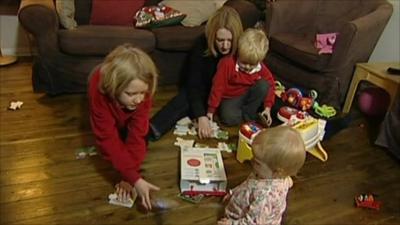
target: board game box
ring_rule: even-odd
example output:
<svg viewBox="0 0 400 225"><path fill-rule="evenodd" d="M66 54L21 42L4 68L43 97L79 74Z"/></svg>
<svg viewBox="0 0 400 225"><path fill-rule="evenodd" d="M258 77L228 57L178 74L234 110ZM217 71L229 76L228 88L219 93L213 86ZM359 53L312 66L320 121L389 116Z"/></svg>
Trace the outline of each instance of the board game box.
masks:
<svg viewBox="0 0 400 225"><path fill-rule="evenodd" d="M225 170L220 150L215 148L195 148L187 148L181 150L181 171L180 188L182 193L186 195L196 195L201 194L206 195L221 196L226 194L227 180Z"/></svg>

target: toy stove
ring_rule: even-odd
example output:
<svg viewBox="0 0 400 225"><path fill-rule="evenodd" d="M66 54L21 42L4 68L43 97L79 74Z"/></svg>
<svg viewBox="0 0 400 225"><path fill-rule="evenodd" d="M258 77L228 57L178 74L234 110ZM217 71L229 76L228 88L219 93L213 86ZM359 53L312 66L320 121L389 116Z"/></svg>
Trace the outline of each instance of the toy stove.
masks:
<svg viewBox="0 0 400 225"><path fill-rule="evenodd" d="M323 161L327 160L328 156L326 152L320 143L323 139L325 132L326 121L321 119L317 119L311 116L306 112L298 110L291 107L285 106L280 108L277 115L278 119L282 121L283 125L287 125L291 126L297 130L301 135L305 145L307 152L313 155L319 159Z"/></svg>
<svg viewBox="0 0 400 225"><path fill-rule="evenodd" d="M241 125L239 132L238 146L237 153L236 157L238 161L242 163L246 160L250 160L254 157L253 156L251 145L253 140L258 133L263 130L262 126L254 122L248 122Z"/></svg>

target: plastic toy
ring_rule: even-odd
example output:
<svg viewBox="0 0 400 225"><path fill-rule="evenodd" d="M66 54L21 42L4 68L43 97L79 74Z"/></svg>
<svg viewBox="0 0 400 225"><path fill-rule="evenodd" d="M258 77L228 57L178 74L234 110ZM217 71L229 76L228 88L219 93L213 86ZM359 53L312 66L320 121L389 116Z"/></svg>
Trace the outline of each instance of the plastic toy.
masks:
<svg viewBox="0 0 400 225"><path fill-rule="evenodd" d="M313 108L315 113L323 117L328 118L332 117L336 115L336 109L335 111L334 107L325 105L325 104L321 106L316 102L315 101Z"/></svg>
<svg viewBox="0 0 400 225"><path fill-rule="evenodd" d="M251 149L251 144L254 138L263 128L258 124L254 122L249 122L241 125L239 132L239 134L238 147L236 157L239 162L242 163L246 160L250 160L253 158L252 147Z"/></svg>
<svg viewBox="0 0 400 225"><path fill-rule="evenodd" d="M299 111L290 117L283 125L288 125L294 128L299 132L303 139L306 149L306 151L322 161L325 161L329 158L327 153L320 143L323 139L325 132L326 121L321 119L316 119L311 116L305 112ZM302 113L302 118L299 118L297 114ZM286 107L292 110L297 110L293 108ZM280 117L279 112L277 117Z"/></svg>
<svg viewBox="0 0 400 225"><path fill-rule="evenodd" d="M291 107L285 106L280 108L277 114L277 118L281 121L285 123L292 123L292 120L302 120L309 116L307 112L301 111Z"/></svg>
<svg viewBox="0 0 400 225"><path fill-rule="evenodd" d="M316 100L319 94L314 90L310 90L309 96L304 96L299 89L295 88L291 88L285 91L285 87L279 82L277 80L275 84L276 92L275 90L276 95L282 99L282 101L288 103L290 106L300 110L305 111L313 109L316 114L322 117L328 118L332 117L336 115L336 110L331 106L324 105L320 106Z"/></svg>
<svg viewBox="0 0 400 225"><path fill-rule="evenodd" d="M378 210L380 209L381 202L375 200L374 195L372 194L361 194L355 197L355 203L357 207L362 208L368 208Z"/></svg>

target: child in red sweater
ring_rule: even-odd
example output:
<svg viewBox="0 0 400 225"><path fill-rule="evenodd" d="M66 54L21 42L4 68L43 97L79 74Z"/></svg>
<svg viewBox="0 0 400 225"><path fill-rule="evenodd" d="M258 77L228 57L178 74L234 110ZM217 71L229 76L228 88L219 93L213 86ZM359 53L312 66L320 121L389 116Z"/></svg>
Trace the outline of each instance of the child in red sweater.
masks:
<svg viewBox="0 0 400 225"><path fill-rule="evenodd" d="M238 56L227 56L220 60L216 73L214 77L210 95L208 101L208 111L207 115L211 120L218 107L220 119L224 124L232 126L240 124L243 120L248 121L257 119L257 110L264 102L264 109L262 113L266 118L269 126L272 122L270 111L275 99L275 83L272 74L262 61L265 57L268 50L268 40L264 32L257 29L249 28L240 36L238 46Z"/></svg>
<svg viewBox="0 0 400 225"><path fill-rule="evenodd" d="M117 193L121 200L125 200L135 192L141 198L141 202L146 209L151 210L150 191L160 189L142 178L138 172L145 157L147 149L146 137L149 127L149 116L152 103L152 97L157 86L158 74L154 63L146 53L128 44L124 44L114 49L105 59L99 68L92 73L89 82L88 93L90 113L90 120L93 132L96 138L96 143L99 149L107 160L110 160L115 169L121 173L122 177L122 181L116 185Z"/></svg>

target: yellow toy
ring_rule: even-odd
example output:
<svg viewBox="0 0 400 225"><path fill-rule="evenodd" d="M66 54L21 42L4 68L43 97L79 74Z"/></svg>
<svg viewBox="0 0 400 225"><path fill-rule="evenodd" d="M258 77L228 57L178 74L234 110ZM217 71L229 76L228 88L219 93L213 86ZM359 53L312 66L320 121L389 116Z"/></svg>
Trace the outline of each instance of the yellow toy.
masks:
<svg viewBox="0 0 400 225"><path fill-rule="evenodd" d="M240 163L242 163L246 160L250 160L254 157L253 156L251 145L254 138L263 128L258 124L254 122L249 122L241 125L239 132L238 146L236 158Z"/></svg>
<svg viewBox="0 0 400 225"><path fill-rule="evenodd" d="M328 159L328 155L322 146L320 142L322 140L325 133L326 120L316 119L312 117L308 117L303 120L297 121L291 126L300 132L305 144L306 151L322 161L326 161Z"/></svg>

